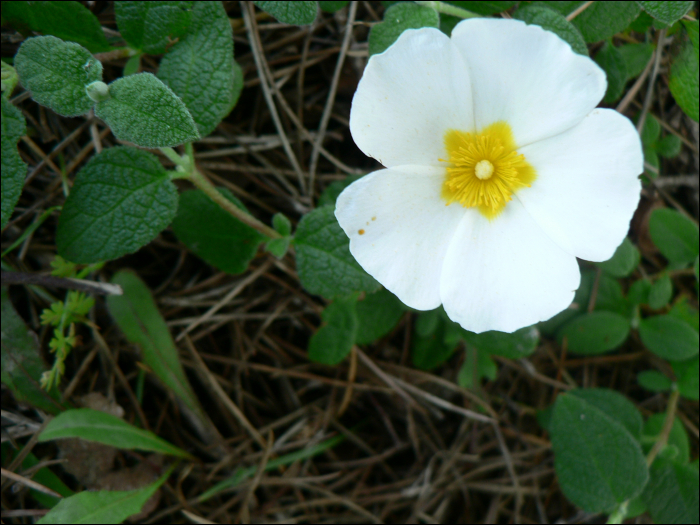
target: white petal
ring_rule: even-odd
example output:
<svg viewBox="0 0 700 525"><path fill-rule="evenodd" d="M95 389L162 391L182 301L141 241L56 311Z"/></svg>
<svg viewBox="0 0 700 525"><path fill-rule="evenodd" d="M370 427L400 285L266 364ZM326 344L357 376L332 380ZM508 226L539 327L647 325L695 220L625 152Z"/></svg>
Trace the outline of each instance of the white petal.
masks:
<svg viewBox="0 0 700 525"><path fill-rule="evenodd" d="M596 109L577 126L561 134L519 149L538 174L531 187L520 190L516 196L535 220L561 247L577 257L592 261L603 261L609 259L627 234L630 221L639 201L641 186L638 176L643 170L643 154L639 137L635 128L627 118L610 109Z"/></svg>
<svg viewBox="0 0 700 525"><path fill-rule="evenodd" d="M335 213L340 225L350 239L350 252L364 269L408 306L421 310L433 309L440 305L440 274L445 253L465 209L458 204L446 205L440 194L446 171L442 168L415 166L401 166L372 173L351 184L338 198Z"/></svg>
<svg viewBox="0 0 700 525"><path fill-rule="evenodd" d="M574 53L570 46L553 33L517 20L475 18L460 22L452 31L452 41L461 53L468 67L471 80L475 122L477 130L502 119L511 126L516 143L522 146L561 132L575 125L598 104L606 90L606 75L590 58Z"/></svg>
<svg viewBox="0 0 700 525"><path fill-rule="evenodd" d="M572 301L580 282L580 272L575 257L567 253L554 243L531 218L518 201L513 199L498 217L490 221L478 213L467 213L459 225L446 254L441 279L440 292L446 314L464 328L478 333L491 330L511 332L549 318L566 308Z"/></svg>
<svg viewBox="0 0 700 525"><path fill-rule="evenodd" d="M470 85L465 66L454 50L449 38L439 30L432 28L405 31L387 51L371 57L353 99L350 120L350 129L355 143L365 154L374 158L387 167L402 165L419 165L440 166L438 158L445 158L444 135L447 129L471 129L473 125Z"/></svg>

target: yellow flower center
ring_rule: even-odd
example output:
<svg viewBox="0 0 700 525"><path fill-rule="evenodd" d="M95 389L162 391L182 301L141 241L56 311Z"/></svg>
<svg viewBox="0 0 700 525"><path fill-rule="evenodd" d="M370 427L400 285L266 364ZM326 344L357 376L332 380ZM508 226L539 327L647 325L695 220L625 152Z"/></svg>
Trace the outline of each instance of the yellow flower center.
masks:
<svg viewBox="0 0 700 525"><path fill-rule="evenodd" d="M442 195L448 205L454 202L459 202L465 207L476 207L485 217L492 219L501 213L508 201L512 200L512 194L521 188L531 185L537 175L534 169L525 159L524 155L517 153L516 146L510 127L506 122L500 121L488 126L478 133L471 133L455 130L449 130L445 133L444 140L449 159L440 161L447 162L446 175L442 190Z"/></svg>

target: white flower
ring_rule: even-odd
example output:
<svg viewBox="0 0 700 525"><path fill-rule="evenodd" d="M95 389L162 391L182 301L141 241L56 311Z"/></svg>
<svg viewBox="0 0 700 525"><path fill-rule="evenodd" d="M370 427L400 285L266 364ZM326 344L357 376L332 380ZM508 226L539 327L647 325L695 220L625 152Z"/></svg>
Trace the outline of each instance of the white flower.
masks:
<svg viewBox="0 0 700 525"><path fill-rule="evenodd" d="M606 91L605 73L589 58L574 53L566 42L544 29L515 20L469 19L456 25L451 38L432 28L405 31L387 51L370 59L353 100L349 127L358 148L388 168L367 175L346 188L337 200L336 217L350 240L350 251L362 267L408 306L423 311L443 305L450 319L477 333L490 330L510 332L553 316L570 305L581 280L576 257L591 261L607 261L624 238L639 200L643 157L638 133L627 118L610 109L594 109Z"/></svg>

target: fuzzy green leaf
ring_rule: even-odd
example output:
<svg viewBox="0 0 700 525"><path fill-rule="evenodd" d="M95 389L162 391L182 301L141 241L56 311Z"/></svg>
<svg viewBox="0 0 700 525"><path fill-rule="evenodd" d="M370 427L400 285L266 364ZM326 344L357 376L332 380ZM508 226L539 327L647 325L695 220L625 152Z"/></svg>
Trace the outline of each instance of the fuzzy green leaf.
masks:
<svg viewBox="0 0 700 525"><path fill-rule="evenodd" d="M24 41L17 53L14 64L23 86L28 90L35 101L66 117L71 117L85 114L92 108L94 103L87 95L85 87L92 82L102 80L102 64L85 48L75 43L67 42L53 36L32 37Z"/></svg>
<svg viewBox="0 0 700 525"><path fill-rule="evenodd" d="M599 50L595 57L595 62L605 71L608 83L606 93L603 100L605 104L611 104L621 97L628 75L626 62L623 56L613 44L606 42L603 47Z"/></svg>
<svg viewBox="0 0 700 525"><path fill-rule="evenodd" d="M631 22L640 14L640 8L635 2L623 1L607 1L605 2L594 2L571 21L578 28L586 42L591 43L607 39L626 29ZM566 2L572 4L570 12L572 12L585 2Z"/></svg>
<svg viewBox="0 0 700 525"><path fill-rule="evenodd" d="M584 400L588 403L599 409L609 417L621 424L635 439L640 439L643 427L643 420L641 414L634 404L623 395L616 391L604 388L573 389L570 394Z"/></svg>
<svg viewBox="0 0 700 525"><path fill-rule="evenodd" d="M512 333L507 333L495 331L484 332L479 334L468 332L464 333L464 338L468 343L477 348L480 352L505 357L511 359L519 359L531 355L536 349L540 339L540 334L536 327L532 326L523 328Z"/></svg>
<svg viewBox="0 0 700 525"><path fill-rule="evenodd" d="M689 21L683 20L683 24L688 32L689 39L685 44L679 54L672 63L669 83L669 87L676 101L685 113L698 123L699 115L699 99L698 95L699 85L699 74L698 21Z"/></svg>
<svg viewBox="0 0 700 525"><path fill-rule="evenodd" d="M555 466L560 486L567 498L587 512L609 512L617 505L639 494L648 480L648 472L645 459L639 443L622 424L588 401L576 395L564 394L558 396L549 426L555 457Z"/></svg>
<svg viewBox="0 0 700 525"><path fill-rule="evenodd" d="M368 39L370 56L378 53L382 53L392 45L406 29L439 26L439 15L435 9L421 6L411 2L400 2L388 8L384 14L383 22L375 25L371 28Z"/></svg>
<svg viewBox="0 0 700 525"><path fill-rule="evenodd" d="M657 370L645 370L636 375L638 384L647 390L655 392L662 392L670 390L672 384L669 378Z"/></svg>
<svg viewBox="0 0 700 525"><path fill-rule="evenodd" d="M672 315L661 315L647 318L640 322L639 333L643 343L650 351L665 359L676 361L688 359L698 354L700 342L698 336L698 332L686 323Z"/></svg>
<svg viewBox="0 0 700 525"><path fill-rule="evenodd" d="M319 1L319 6L323 12L334 13L346 6L349 2L347 0L343 1Z"/></svg>
<svg viewBox="0 0 700 525"><path fill-rule="evenodd" d="M568 341L568 351L576 354L593 355L608 352L620 346L627 338L630 328L629 321L619 314L607 311L595 311L575 318L564 326L560 332L558 338L561 343L565 336Z"/></svg>
<svg viewBox="0 0 700 525"><path fill-rule="evenodd" d="M254 2L257 7L273 16L279 21L287 24L296 25L308 25L313 23L317 15L318 3L315 1L256 1Z"/></svg>
<svg viewBox="0 0 700 525"><path fill-rule="evenodd" d="M675 210L663 208L652 211L649 223L649 232L654 243L665 257L672 263L685 266L693 262L698 255L700 242L698 227L692 221Z"/></svg>
<svg viewBox="0 0 700 525"><path fill-rule="evenodd" d="M21 194L27 172L27 165L20 156L17 149L17 144L22 135L26 134L26 127L24 118L20 110L13 106L3 95L0 99L2 107L1 134L2 167L1 190L1 219L0 228L4 229L12 214Z"/></svg>
<svg viewBox="0 0 700 525"><path fill-rule="evenodd" d="M349 240L334 217L334 206L325 206L316 209L303 217L298 225L294 242L296 247L297 267L301 283L310 293L324 296L329 299L339 295L344 295L357 291L372 292L378 290L380 285L360 267L349 251Z"/></svg>
<svg viewBox="0 0 700 525"><path fill-rule="evenodd" d="M697 355L694 359L673 362L672 365L677 381L678 391L685 397L697 401L699 397L699 359Z"/></svg>
<svg viewBox="0 0 700 525"><path fill-rule="evenodd" d="M609 260L596 264L605 272L614 277L624 277L628 276L632 273L639 263L640 257L639 251L633 243L626 237Z"/></svg>
<svg viewBox="0 0 700 525"><path fill-rule="evenodd" d="M358 323L358 327L355 342L358 344L368 344L373 342L387 334L394 328L401 317L405 309L403 303L393 294L385 289L383 289L372 294L367 294L365 298L357 303L356 308Z"/></svg>
<svg viewBox="0 0 700 525"><path fill-rule="evenodd" d="M356 293L351 296L337 299L329 305L322 313L323 325L311 338L309 342L309 359L315 362L330 365L337 365L344 359L351 350L355 340L358 326L358 318L356 312Z"/></svg>
<svg viewBox="0 0 700 525"><path fill-rule="evenodd" d="M670 25L683 17L693 6L694 2L690 1L640 1L640 3L646 12L650 14L653 18L662 22L665 24Z"/></svg>
<svg viewBox="0 0 700 525"><path fill-rule="evenodd" d="M122 36L132 48L151 54L160 54L165 52L168 44L172 39L181 36L189 26L192 16L193 1L130 1L128 2L115 2L114 6L116 21Z"/></svg>
<svg viewBox="0 0 700 525"><path fill-rule="evenodd" d="M95 105L95 114L109 125L117 139L130 142L146 148L171 147L196 140L200 137L193 119L183 101L159 79L150 73L141 73L119 79L109 85L110 98Z"/></svg>
<svg viewBox="0 0 700 525"><path fill-rule="evenodd" d="M184 35L162 59L158 72L158 77L181 98L189 110L196 124L201 138L209 135L230 112L238 98L242 84L242 74L239 68L234 67L232 29L227 15L221 2L195 2L192 12L191 24Z"/></svg>
<svg viewBox="0 0 700 525"><path fill-rule="evenodd" d="M650 480L644 491L644 495L650 513L655 523L674 524L683 524L698 523L699 517L699 478L698 469L690 465L682 465L665 461L658 461L652 466Z"/></svg>
<svg viewBox="0 0 700 525"><path fill-rule="evenodd" d="M59 254L67 260L77 263L90 263L117 258L137 250L149 242L170 224L176 213L178 199L177 190L154 155L132 147L113 147L95 155L78 174L70 194L64 205L59 221L56 240Z"/></svg>
<svg viewBox="0 0 700 525"><path fill-rule="evenodd" d="M635 78L642 73L653 54L654 48L651 44L643 43L638 44L626 44L617 48L618 52L622 55L625 60L628 79Z"/></svg>
<svg viewBox="0 0 700 525"><path fill-rule="evenodd" d="M673 294L673 284L670 276L667 274L659 278L650 288L648 302L650 308L657 310L662 308L668 304Z"/></svg>

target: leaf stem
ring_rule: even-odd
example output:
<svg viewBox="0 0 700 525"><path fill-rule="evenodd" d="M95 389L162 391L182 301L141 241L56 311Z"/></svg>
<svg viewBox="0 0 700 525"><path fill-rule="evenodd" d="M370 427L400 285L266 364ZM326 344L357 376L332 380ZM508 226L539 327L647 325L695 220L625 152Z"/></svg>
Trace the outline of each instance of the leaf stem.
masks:
<svg viewBox="0 0 700 525"><path fill-rule="evenodd" d="M454 16L465 19L481 17L482 15L477 14L457 6L440 1L416 1L415 3L421 6L432 8L441 13Z"/></svg>
<svg viewBox="0 0 700 525"><path fill-rule="evenodd" d="M646 458L647 464L650 467L658 454L667 443L675 418L675 414L678 401L680 395L679 390L675 389L671 393L669 399L667 412L661 432L658 438Z"/></svg>
<svg viewBox="0 0 700 525"><path fill-rule="evenodd" d="M282 238L281 234L244 211L227 199L200 173L194 168L186 178L206 194L209 198L234 217L269 238L274 239Z"/></svg>

